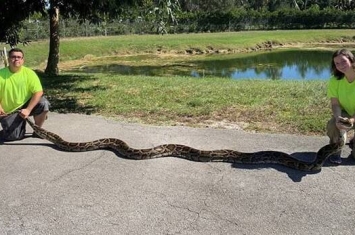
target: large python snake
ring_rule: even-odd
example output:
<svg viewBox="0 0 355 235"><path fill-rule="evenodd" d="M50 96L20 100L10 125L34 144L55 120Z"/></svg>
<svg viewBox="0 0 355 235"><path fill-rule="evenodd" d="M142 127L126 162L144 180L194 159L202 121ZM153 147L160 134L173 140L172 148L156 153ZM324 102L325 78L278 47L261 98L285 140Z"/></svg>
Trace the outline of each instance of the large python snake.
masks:
<svg viewBox="0 0 355 235"><path fill-rule="evenodd" d="M315 159L311 162L299 160L284 152L272 151L265 151L246 153L227 149L206 151L193 148L185 145L175 144L164 144L152 148L142 149L135 149L130 147L122 140L114 138L105 138L96 140L89 142L68 142L64 140L56 134L39 127L27 118L26 120L38 136L53 143L59 148L66 151L72 151L76 152L83 151L88 151L100 149L109 149L114 151L121 156L129 159L140 160L171 156L199 162L222 162L235 163L254 164L267 163L283 165L295 169L305 171L320 171L326 159L331 155L338 152L344 144L342 143L330 144L324 146L318 151Z"/></svg>

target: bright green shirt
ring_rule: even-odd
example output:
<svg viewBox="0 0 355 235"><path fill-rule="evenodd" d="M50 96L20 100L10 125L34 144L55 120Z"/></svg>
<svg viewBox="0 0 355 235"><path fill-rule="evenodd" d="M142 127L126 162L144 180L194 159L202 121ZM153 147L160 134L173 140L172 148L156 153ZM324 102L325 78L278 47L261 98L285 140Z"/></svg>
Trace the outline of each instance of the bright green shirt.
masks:
<svg viewBox="0 0 355 235"><path fill-rule="evenodd" d="M0 103L6 114L14 111L24 105L27 101L31 99L32 95L37 92L42 91L42 86L38 76L34 71L24 66L22 66L20 71L16 73L11 72L8 67L0 69Z"/></svg>
<svg viewBox="0 0 355 235"><path fill-rule="evenodd" d="M349 83L347 79L345 77L341 80L337 80L333 75L330 79L328 86L327 96L330 98L338 98L341 108L345 111L352 117L355 113L355 82Z"/></svg>

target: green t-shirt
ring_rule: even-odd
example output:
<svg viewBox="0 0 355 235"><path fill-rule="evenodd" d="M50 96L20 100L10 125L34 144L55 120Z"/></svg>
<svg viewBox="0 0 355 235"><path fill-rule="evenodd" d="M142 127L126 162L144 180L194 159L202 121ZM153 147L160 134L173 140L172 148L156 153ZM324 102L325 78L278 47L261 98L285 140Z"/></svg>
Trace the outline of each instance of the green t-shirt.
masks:
<svg viewBox="0 0 355 235"><path fill-rule="evenodd" d="M333 75L330 79L328 86L327 96L330 98L338 98L341 108L345 111L352 117L355 113L355 82L349 83L347 79L345 77L341 80L337 80Z"/></svg>
<svg viewBox="0 0 355 235"><path fill-rule="evenodd" d="M42 86L38 76L34 71L24 66L22 66L20 71L16 73L11 72L8 67L0 69L0 103L6 114L14 111L24 105L27 101L31 99L32 95L37 92L42 91Z"/></svg>

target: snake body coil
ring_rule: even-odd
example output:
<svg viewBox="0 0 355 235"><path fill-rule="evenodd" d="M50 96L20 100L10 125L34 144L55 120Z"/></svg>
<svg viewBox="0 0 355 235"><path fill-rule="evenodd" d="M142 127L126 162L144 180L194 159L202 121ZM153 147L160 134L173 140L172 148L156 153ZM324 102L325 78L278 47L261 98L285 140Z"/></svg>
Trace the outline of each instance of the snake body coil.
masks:
<svg viewBox="0 0 355 235"><path fill-rule="evenodd" d="M90 151L100 149L109 149L114 151L123 157L136 160L141 160L172 156L198 162L220 162L237 163L252 164L269 163L283 165L295 169L305 171L320 171L326 159L331 155L339 151L343 143L331 144L326 145L319 150L314 161L310 162L299 160L284 152L272 151L263 151L247 153L227 149L207 151L196 149L185 145L175 144L164 144L152 148L142 149L135 149L130 147L122 140L114 138L105 138L96 140L89 142L68 142L64 140L56 134L48 131L36 125L30 120L26 119L29 124L37 135L53 143L59 148L66 151L78 152L85 151Z"/></svg>

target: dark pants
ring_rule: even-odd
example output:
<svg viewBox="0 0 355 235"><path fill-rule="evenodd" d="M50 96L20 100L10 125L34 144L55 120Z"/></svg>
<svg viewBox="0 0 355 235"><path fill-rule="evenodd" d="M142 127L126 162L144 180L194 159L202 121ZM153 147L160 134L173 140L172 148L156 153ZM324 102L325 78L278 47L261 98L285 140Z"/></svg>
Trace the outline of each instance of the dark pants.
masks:
<svg viewBox="0 0 355 235"><path fill-rule="evenodd" d="M2 117L0 117L1 126L3 130L0 131L0 141L10 141L23 139L25 135L26 129L26 121L21 117L20 116L18 112L13 112L12 114ZM38 103L33 109L30 114L30 116L35 116L39 115L44 112L49 111L50 102L44 97L41 97L40 101ZM30 101L28 101L20 108L17 110L23 109L27 107Z"/></svg>
<svg viewBox="0 0 355 235"><path fill-rule="evenodd" d="M40 100L36 106L33 109L30 114L30 116L35 116L39 115L44 112L47 111L49 111L50 104L48 100L43 96L42 96ZM25 109L28 105L30 101L30 100L26 102L20 109Z"/></svg>

